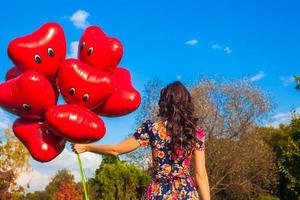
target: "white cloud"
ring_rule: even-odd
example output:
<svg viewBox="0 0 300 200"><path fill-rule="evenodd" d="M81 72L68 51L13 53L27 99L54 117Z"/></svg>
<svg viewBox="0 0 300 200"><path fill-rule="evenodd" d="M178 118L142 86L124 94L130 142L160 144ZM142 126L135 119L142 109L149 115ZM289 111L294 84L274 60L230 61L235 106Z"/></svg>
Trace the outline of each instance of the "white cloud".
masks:
<svg viewBox="0 0 300 200"><path fill-rule="evenodd" d="M181 75L176 75L176 79L179 80L182 78Z"/></svg>
<svg viewBox="0 0 300 200"><path fill-rule="evenodd" d="M77 58L78 50L79 41L72 41L70 44L70 51L67 56L67 58Z"/></svg>
<svg viewBox="0 0 300 200"><path fill-rule="evenodd" d="M78 10L74 13L73 13L71 17L69 17L69 18L74 25L76 27L82 29L84 29L89 26L89 21L88 23L87 19L90 15L90 13L84 10Z"/></svg>
<svg viewBox="0 0 300 200"><path fill-rule="evenodd" d="M29 191L32 191L43 190L48 183L51 179L51 176L48 174L43 174L38 171L34 169L29 172L21 174L21 175L17 180L17 184L23 186L24 188L28 188L29 186Z"/></svg>
<svg viewBox="0 0 300 200"><path fill-rule="evenodd" d="M264 71L259 71L258 74L254 75L255 76L250 77L250 81L253 82L258 81L265 77L266 75Z"/></svg>
<svg viewBox="0 0 300 200"><path fill-rule="evenodd" d="M32 166L32 171L23 174L18 178L17 182L21 185L26 188L29 186L28 192L39 190L43 190L48 183L58 170L65 168L69 170L74 176L76 181L81 181L81 178L76 154L74 154L71 150L65 149L58 157L51 161L46 163L41 163L31 159L30 162ZM85 174L88 178L93 176L95 171L100 165L102 160L101 156L93 153L84 153L79 155L80 156Z"/></svg>
<svg viewBox="0 0 300 200"><path fill-rule="evenodd" d="M212 49L222 49L222 47L221 46L217 44L213 44L212 47Z"/></svg>
<svg viewBox="0 0 300 200"><path fill-rule="evenodd" d="M227 47L225 47L224 50L227 54L231 54L232 52L231 48Z"/></svg>
<svg viewBox="0 0 300 200"><path fill-rule="evenodd" d="M231 48L227 46L228 47L222 47L221 45L217 44L213 44L211 47L212 49L217 50L223 50L225 53L230 54L232 53L232 49Z"/></svg>
<svg viewBox="0 0 300 200"><path fill-rule="evenodd" d="M290 112L282 112L275 114L272 118L272 123L267 126L270 126L277 127L281 124L289 124L291 120L292 113ZM298 114L300 114L300 107L299 107L295 109L295 112Z"/></svg>
<svg viewBox="0 0 300 200"><path fill-rule="evenodd" d="M65 150L55 159L47 163L47 165L49 164L54 167L57 168L64 168L73 169L71 170L77 169L77 158L76 154L71 151L67 149L63 149ZM93 153L87 152L79 155L84 165L83 167L86 169L93 168L97 168L102 159L101 158L99 155Z"/></svg>
<svg viewBox="0 0 300 200"><path fill-rule="evenodd" d="M282 83L284 86L288 86L295 82L294 76L284 76L280 77L280 79Z"/></svg>
<svg viewBox="0 0 300 200"><path fill-rule="evenodd" d="M189 40L184 43L191 46L197 45L195 44L198 44L198 40L196 39L191 39L193 40Z"/></svg>

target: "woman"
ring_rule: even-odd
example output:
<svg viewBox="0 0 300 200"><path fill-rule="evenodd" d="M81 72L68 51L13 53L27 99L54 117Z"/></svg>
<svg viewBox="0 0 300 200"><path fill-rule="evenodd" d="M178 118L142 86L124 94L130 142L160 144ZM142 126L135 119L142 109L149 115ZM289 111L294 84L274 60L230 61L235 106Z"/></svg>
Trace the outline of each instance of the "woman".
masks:
<svg viewBox="0 0 300 200"><path fill-rule="evenodd" d="M82 153L88 151L93 152L98 154L115 155L115 156L133 151L141 146L147 147L150 143L152 149L153 165L153 179L145 195L148 200L179 199L186 200L197 199L210 200L209 185L205 165L205 160L204 141L205 135L203 130L196 127L197 120L194 116L194 106L189 91L178 81L169 85L161 90L159 104L159 120L154 123L148 120L141 125L133 135L119 144L113 145L74 144L73 148L75 153ZM194 160L194 164L195 184L189 173L190 161L193 156Z"/></svg>

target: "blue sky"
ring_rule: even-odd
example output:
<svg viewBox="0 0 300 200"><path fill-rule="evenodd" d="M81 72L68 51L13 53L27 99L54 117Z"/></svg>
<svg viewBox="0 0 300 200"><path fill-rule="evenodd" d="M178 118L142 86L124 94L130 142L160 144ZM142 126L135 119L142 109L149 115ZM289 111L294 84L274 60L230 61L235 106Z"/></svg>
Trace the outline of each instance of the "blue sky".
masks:
<svg viewBox="0 0 300 200"><path fill-rule="evenodd" d="M0 16L1 20L0 43L0 77L3 82L6 71L13 65L7 56L6 49L8 44L13 38L30 33L46 22L53 21L58 23L64 28L67 39L68 54L73 55L72 46L79 40L84 28L89 25L98 25L104 29L107 34L119 38L123 43L125 52L121 64L131 71L134 84L141 92L145 83L153 77L158 77L166 84L177 79L186 82L197 79L201 75L222 77L226 79L234 79L248 77L259 87L271 95L277 105L274 115L276 122L286 122L289 112L292 108L300 110L300 94L293 89L294 83L292 79L293 75L300 74L300 25L300 1L295 0L275 1L266 0L254 1L227 1L223 0L213 1L192 1L188 0L158 1L100 1L95 0L85 1L74 0L28 1L2 1ZM108 130L106 136L100 143L116 143L120 141L134 129L134 122L135 112L125 117L110 119L105 119ZM12 117L1 111L0 116L4 121ZM34 167L38 170L42 168L40 164L32 161ZM57 170L60 165L55 165Z"/></svg>

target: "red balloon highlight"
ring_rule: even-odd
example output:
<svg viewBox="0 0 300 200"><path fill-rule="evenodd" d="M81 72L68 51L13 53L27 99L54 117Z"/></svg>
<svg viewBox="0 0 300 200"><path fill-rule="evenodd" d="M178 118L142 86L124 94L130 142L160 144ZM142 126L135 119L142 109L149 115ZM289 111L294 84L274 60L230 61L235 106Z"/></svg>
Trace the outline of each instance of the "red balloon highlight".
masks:
<svg viewBox="0 0 300 200"><path fill-rule="evenodd" d="M32 119L39 119L43 118L45 114L49 107L55 105L56 101L54 92L52 87L49 81L41 74L37 72L28 71L15 78L0 84L0 106L10 112L21 117Z"/></svg>
<svg viewBox="0 0 300 200"><path fill-rule="evenodd" d="M83 106L91 109L103 104L106 99L113 93L114 88L113 81L111 75L107 73L100 70L95 69L84 63L76 59L67 59L62 65L59 70L58 81L60 91L65 101L69 104L74 104Z"/></svg>
<svg viewBox="0 0 300 200"><path fill-rule="evenodd" d="M75 105L70 105L66 104L66 105L53 106L47 111L46 116L46 122L50 129L56 134L62 137L71 142L78 143L88 143L97 141L101 139L105 134L106 130L105 125L101 118L94 113L87 109L83 107Z"/></svg>
<svg viewBox="0 0 300 200"><path fill-rule="evenodd" d="M138 108L141 102L141 97L138 91L132 86L130 73L127 69L119 67L114 70L113 75L115 79L116 84L116 88L113 94L109 97L105 103L94 110L97 113L103 116L114 117L125 115L132 112Z"/></svg>
<svg viewBox="0 0 300 200"><path fill-rule="evenodd" d="M58 156L63 150L65 146L66 141L60 137L52 133L43 122L33 121L22 119L17 119L13 125L13 131L17 138L23 143L30 153L33 158L38 161L43 162L47 162L52 160Z"/></svg>
<svg viewBox="0 0 300 200"><path fill-rule="evenodd" d="M59 24L55 23L46 23L34 32L28 35L17 38L11 41L8 47L8 55L15 65L22 71L26 71L30 70L39 72L46 76L49 79L55 79L57 72L58 68L63 60L65 59L66 53L66 39L63 30Z"/></svg>
<svg viewBox="0 0 300 200"><path fill-rule="evenodd" d="M78 56L80 60L90 65L95 68L109 72L113 72L113 69L117 67L123 55L123 47L121 43L118 39L111 37L107 36L98 26L89 26L84 32L80 40L78 50Z"/></svg>

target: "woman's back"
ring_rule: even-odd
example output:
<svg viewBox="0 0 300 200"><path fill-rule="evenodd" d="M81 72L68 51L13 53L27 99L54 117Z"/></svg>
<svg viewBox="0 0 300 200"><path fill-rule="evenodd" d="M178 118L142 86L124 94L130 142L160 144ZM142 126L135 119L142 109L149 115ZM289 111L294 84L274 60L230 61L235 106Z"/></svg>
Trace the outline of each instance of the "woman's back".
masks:
<svg viewBox="0 0 300 200"><path fill-rule="evenodd" d="M146 195L147 200L148 199L199 199L198 194L193 181L189 174L190 166L191 154L184 157L182 149L178 148L175 153L173 153L171 143L171 135L166 129L166 124L164 121L160 121L153 123L148 120L138 128L134 136L142 146L146 147L150 145L152 149L153 167L152 165L153 173L153 180L148 189ZM194 149L204 150L204 140L205 134L201 129L197 129L197 142Z"/></svg>

